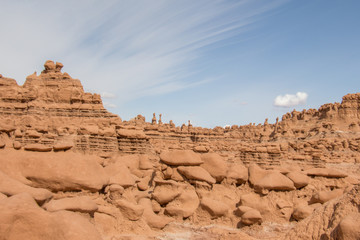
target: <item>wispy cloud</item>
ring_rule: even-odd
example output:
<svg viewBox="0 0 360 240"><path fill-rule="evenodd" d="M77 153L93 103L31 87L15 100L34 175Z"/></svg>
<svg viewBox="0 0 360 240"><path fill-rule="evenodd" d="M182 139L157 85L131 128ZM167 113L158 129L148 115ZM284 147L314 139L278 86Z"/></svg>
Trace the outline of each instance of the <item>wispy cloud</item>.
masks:
<svg viewBox="0 0 360 240"><path fill-rule="evenodd" d="M196 61L212 44L224 41L247 30L250 25L262 18L264 14L277 7L285 1L260 2L256 1L209 1L205 0L191 1L140 0L136 1L101 1L89 0L49 2L45 1L22 1L1 1L0 6L2 13L0 17L0 30L2 34L0 41L0 50L1 54L0 65L4 75L10 75L22 83L24 76L32 73L34 68L41 70L42 63L47 59L64 62L64 70L79 78L87 88L99 90L97 92L114 92L120 101L123 102L145 96L172 92L207 83L207 77L193 79L193 74L200 71L196 66ZM109 93L102 96L109 97Z"/></svg>
<svg viewBox="0 0 360 240"><path fill-rule="evenodd" d="M308 94L304 92L298 92L294 95L290 94L280 95L275 98L274 102L274 106L283 107L290 107L295 106L306 103L307 97L308 99Z"/></svg>
<svg viewBox="0 0 360 240"><path fill-rule="evenodd" d="M107 99L105 98L109 99L112 99L116 98L116 94L108 92L103 92L99 95L101 95L101 97Z"/></svg>
<svg viewBox="0 0 360 240"><path fill-rule="evenodd" d="M118 105L106 102L103 102L104 107L107 108L116 108L117 106Z"/></svg>

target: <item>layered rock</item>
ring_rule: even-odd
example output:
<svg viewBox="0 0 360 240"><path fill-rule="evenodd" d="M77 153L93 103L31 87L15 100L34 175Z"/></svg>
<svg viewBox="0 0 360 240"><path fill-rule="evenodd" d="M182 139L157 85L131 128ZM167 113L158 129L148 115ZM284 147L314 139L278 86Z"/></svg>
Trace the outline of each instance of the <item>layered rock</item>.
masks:
<svg viewBox="0 0 360 240"><path fill-rule="evenodd" d="M360 160L359 108L360 94L351 94L344 96L342 103L326 104L315 110L294 111L284 115L281 121L271 124L266 120L264 124L213 128L209 129L187 125L177 126L172 122L164 123L154 115L150 124L141 114L129 121L124 121L104 109L99 95L84 92L80 81L72 78L66 73L61 73L62 64L46 61L43 73L30 75L22 87L12 79L0 77L0 201L6 205L25 203L34 215L45 221L68 240L72 237L57 228L57 224L67 230L72 230L78 221L84 229L75 231L77 239L98 239L99 235L92 227L93 222L104 239L124 238L148 239L151 234L167 240L167 233L152 231L171 231L177 227L191 226L191 233L208 232L202 236L191 236L195 238L231 239L246 236L236 228L260 239L265 238L260 234L275 234L274 239L279 239L286 231L281 226L297 225L287 236L320 239L325 234L330 239L356 239L359 232L351 230L357 226L357 188L348 193L353 186L359 183L357 164ZM21 232L14 226L14 232L5 227L16 223L12 214L20 214L27 221L25 209L13 212L4 210L6 217L0 219L4 224L0 232L24 238ZM34 233L35 238L42 234L48 238L55 238L51 230L41 229ZM319 223L312 218L326 217L326 221ZM44 223L34 220L36 226L42 227ZM19 228L28 231L27 224ZM93 238L87 236L85 231L89 231ZM220 229L215 226L226 225Z"/></svg>

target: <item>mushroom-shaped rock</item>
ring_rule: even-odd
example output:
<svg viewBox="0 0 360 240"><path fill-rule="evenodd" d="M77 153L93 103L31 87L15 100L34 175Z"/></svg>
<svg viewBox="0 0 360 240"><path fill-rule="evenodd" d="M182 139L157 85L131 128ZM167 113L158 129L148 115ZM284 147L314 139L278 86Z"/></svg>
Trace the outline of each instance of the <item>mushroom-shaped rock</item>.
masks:
<svg viewBox="0 0 360 240"><path fill-rule="evenodd" d="M220 182L226 177L227 171L227 164L226 162L219 154L215 153L206 153L208 154L202 154L201 156L201 160L205 163L201 164L202 169L203 168L208 172L209 172L212 177L216 179L216 182Z"/></svg>
<svg viewBox="0 0 360 240"><path fill-rule="evenodd" d="M55 69L56 72L60 72L63 67L63 64L59 62L56 62Z"/></svg>
<svg viewBox="0 0 360 240"><path fill-rule="evenodd" d="M78 197L64 198L56 200L52 200L44 205L43 207L48 211L53 212L62 210L66 210L78 212L89 213L94 213L98 208L97 204L89 197L87 196L80 196Z"/></svg>
<svg viewBox="0 0 360 240"><path fill-rule="evenodd" d="M260 190L264 189L269 190L275 190L284 191L295 190L295 187L293 181L292 181L288 178L279 172L274 171L267 174L262 178L259 180L255 182L254 186L256 190Z"/></svg>
<svg viewBox="0 0 360 240"><path fill-rule="evenodd" d="M50 72L55 71L56 66L54 62L50 60L47 60L44 65L45 70L43 71L46 72Z"/></svg>
<svg viewBox="0 0 360 240"><path fill-rule="evenodd" d="M38 144L37 143L33 144L29 144L24 147L24 149L28 151L43 152L50 152L52 149L52 147L46 146L42 144Z"/></svg>
<svg viewBox="0 0 360 240"><path fill-rule="evenodd" d="M226 179L227 177L227 182L231 184L234 183L238 185L245 183L248 179L248 169L244 166L241 164L231 164L228 169Z"/></svg>
<svg viewBox="0 0 360 240"><path fill-rule="evenodd" d="M343 178L348 176L347 174L335 169L321 168L312 168L305 171L305 173L309 176L316 176L332 178Z"/></svg>
<svg viewBox="0 0 360 240"><path fill-rule="evenodd" d="M140 219L143 214L144 210L143 206L132 203L127 201L123 199L119 199L119 200L114 201L114 205L118 208L119 208L122 214L127 218L132 221L135 221Z"/></svg>
<svg viewBox="0 0 360 240"><path fill-rule="evenodd" d="M152 204L150 199L146 198L143 198L139 200L139 205L141 205L144 209L143 216L147 224L152 228L158 229L162 229L169 223L173 221L174 221L174 219L166 216L162 216L155 214L152 208Z"/></svg>
<svg viewBox="0 0 360 240"><path fill-rule="evenodd" d="M187 186L187 188L182 191L181 195L174 200L172 201L168 204L167 205L165 209L165 214L172 216L175 216L183 218L187 218L191 216L195 211L198 207L200 202L195 190L192 186Z"/></svg>
<svg viewBox="0 0 360 240"><path fill-rule="evenodd" d="M299 221L303 219L304 219L312 214L314 210L311 206L302 204L302 205L297 206L293 211L292 216L295 220Z"/></svg>
<svg viewBox="0 0 360 240"><path fill-rule="evenodd" d="M229 209L228 205L227 205L222 202L205 197L201 199L201 207L207 211L212 217L217 218L225 215L228 213Z"/></svg>
<svg viewBox="0 0 360 240"><path fill-rule="evenodd" d="M255 209L253 209L244 213L241 217L241 223L245 225L261 224L262 220L262 216L261 216L260 212Z"/></svg>
<svg viewBox="0 0 360 240"><path fill-rule="evenodd" d="M188 167L180 166L182 167L178 167L178 171L188 179L191 180L196 180L208 182L210 184L215 184L216 182L216 181L204 168L197 166L186 166Z"/></svg>
<svg viewBox="0 0 360 240"><path fill-rule="evenodd" d="M41 203L51 198L52 198L53 194L49 191L45 189L39 188L34 188L26 185L16 180L11 178L2 172L0 170L0 193L2 193L8 196L17 195L15 194L23 193L27 193L31 195L36 201Z"/></svg>
<svg viewBox="0 0 360 240"><path fill-rule="evenodd" d="M310 181L310 179L307 175L303 174L300 172L294 171L292 171L286 174L286 175L289 179L293 181L294 185L297 189L304 187L308 185Z"/></svg>
<svg viewBox="0 0 360 240"><path fill-rule="evenodd" d="M360 213L351 213L343 218L335 229L334 234L335 235L334 239L345 240L356 240L360 239Z"/></svg>
<svg viewBox="0 0 360 240"><path fill-rule="evenodd" d="M200 155L190 150L175 150L173 151L164 151L160 154L160 158L162 162L169 165L176 166L196 166L202 164L203 162L201 159Z"/></svg>
<svg viewBox="0 0 360 240"><path fill-rule="evenodd" d="M320 203L322 204L330 200L338 197L342 195L343 194L343 190L341 189L334 189L336 190L328 191L319 191L319 192L314 194L310 200L309 203L311 204L316 203Z"/></svg>

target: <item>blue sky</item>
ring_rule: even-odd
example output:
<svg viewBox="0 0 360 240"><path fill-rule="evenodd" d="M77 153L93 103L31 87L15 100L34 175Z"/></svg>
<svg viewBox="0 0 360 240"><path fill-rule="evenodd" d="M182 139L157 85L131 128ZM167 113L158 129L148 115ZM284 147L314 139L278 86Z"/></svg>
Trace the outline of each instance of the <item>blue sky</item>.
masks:
<svg viewBox="0 0 360 240"><path fill-rule="evenodd" d="M93 0L63 1L1 1L0 2L0 55L0 73L7 77L15 78L19 84L23 84L26 77L36 71L40 74L44 62L49 59L63 63L65 72L82 81L85 90L102 94L104 103L108 110L127 120L141 113L150 122L153 112L162 113L165 123L171 119L179 126L189 120L196 126L211 127L236 124L263 123L265 118L272 122L283 114L294 109L316 108L325 103L339 101L344 94L359 92L360 82L360 1L354 0L341 1L329 0L279 1L189 0L139 0L97 1Z"/></svg>

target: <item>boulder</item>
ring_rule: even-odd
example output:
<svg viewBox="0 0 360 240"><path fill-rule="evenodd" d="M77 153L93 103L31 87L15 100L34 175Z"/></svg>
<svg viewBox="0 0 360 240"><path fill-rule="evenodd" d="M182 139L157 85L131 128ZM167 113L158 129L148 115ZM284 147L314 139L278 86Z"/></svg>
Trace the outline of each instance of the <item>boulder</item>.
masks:
<svg viewBox="0 0 360 240"><path fill-rule="evenodd" d="M8 196L11 196L22 193L27 193L31 195L37 202L41 203L46 201L51 198L52 198L53 194L49 191L46 189L38 188L34 188L26 185L16 180L11 178L2 172L0 170L0 193L2 193Z"/></svg>
<svg viewBox="0 0 360 240"><path fill-rule="evenodd" d="M123 137L121 138L138 139L147 139L148 137L142 130L128 129L118 129L117 132L118 136Z"/></svg>
<svg viewBox="0 0 360 240"><path fill-rule="evenodd" d="M195 166L199 165L203 163L199 154L197 154L191 150L176 150L172 151L165 151L161 152L160 157L161 161L165 163L166 164L173 166Z"/></svg>
<svg viewBox="0 0 360 240"><path fill-rule="evenodd" d="M340 222L334 231L333 236L334 234L334 239L345 240L356 240L360 239L360 213L356 212L357 213L352 213L344 217Z"/></svg>
<svg viewBox="0 0 360 240"><path fill-rule="evenodd" d="M279 172L275 171L273 171L268 173L263 177L255 182L254 187L256 190L260 190L261 191L262 189L271 190L287 191L294 190L296 189L293 182L288 178Z"/></svg>
<svg viewBox="0 0 360 240"><path fill-rule="evenodd" d="M104 168L104 169L107 174L108 172L109 178L109 184L114 184L119 185L125 188L131 187L131 186L135 185L135 179L132 174L131 174L129 169L125 165L121 165L116 168L116 171L114 175L112 175L114 172L111 165L108 166Z"/></svg>
<svg viewBox="0 0 360 240"><path fill-rule="evenodd" d="M206 153L210 151L209 150L207 147L203 146L196 146L193 148L194 152L202 153Z"/></svg>
<svg viewBox="0 0 360 240"><path fill-rule="evenodd" d="M178 197L169 203L167 205L165 209L165 214L172 216L175 216L183 218L187 218L191 216L195 212L199 205L199 199L197 194L195 190L192 186L187 186L187 188L182 191L179 197Z"/></svg>
<svg viewBox="0 0 360 240"><path fill-rule="evenodd" d="M171 180L169 181L156 181L155 184L156 184L154 190L152 194L152 198L156 200L159 204L164 205L172 201L179 196L185 187L182 185Z"/></svg>
<svg viewBox="0 0 360 240"><path fill-rule="evenodd" d="M231 165L230 165L227 171L226 177L228 183L233 184L233 183L239 185L245 183L248 179L249 173L248 175L248 170L246 167L241 164L233 164Z"/></svg>
<svg viewBox="0 0 360 240"><path fill-rule="evenodd" d="M201 199L201 207L209 213L212 217L217 218L223 216L224 216L228 213L229 209L228 205L227 205L222 202L205 197Z"/></svg>
<svg viewBox="0 0 360 240"><path fill-rule="evenodd" d="M240 217L245 213L248 211L253 210L253 208L246 206L240 206L235 210L235 214Z"/></svg>
<svg viewBox="0 0 360 240"><path fill-rule="evenodd" d="M188 179L191 180L195 180L204 181L210 184L215 184L216 182L216 181L204 168L197 166L186 166L188 167L180 166L182 167L178 167L177 170Z"/></svg>
<svg viewBox="0 0 360 240"><path fill-rule="evenodd" d="M334 189L336 190L328 191L319 191L319 192L314 194L310 200L309 203L311 204L316 203L320 203L322 204L330 200L338 197L342 195L343 194L343 190L341 189Z"/></svg>
<svg viewBox="0 0 360 240"><path fill-rule="evenodd" d="M56 151L65 151L71 149L73 147L73 143L72 143L58 142L60 143L57 143L53 146L53 150Z"/></svg>
<svg viewBox="0 0 360 240"><path fill-rule="evenodd" d="M155 200L151 200L152 208L153 212L155 213L159 213L161 210L162 209L160 204Z"/></svg>
<svg viewBox="0 0 360 240"><path fill-rule="evenodd" d="M52 200L43 206L47 211L54 212L63 210L67 210L77 212L88 213L93 214L98 208L97 204L89 197L87 196L80 196L78 197L64 198L57 200Z"/></svg>
<svg viewBox="0 0 360 240"><path fill-rule="evenodd" d="M177 168L169 168L167 169L171 169L171 180L172 180L176 181L181 182L186 180L183 175L180 174Z"/></svg>
<svg viewBox="0 0 360 240"><path fill-rule="evenodd" d="M253 210L246 211L241 217L241 223L248 226L250 225L257 224L261 224L262 220L262 216L261 216L260 212L255 209L251 209Z"/></svg>
<svg viewBox="0 0 360 240"><path fill-rule="evenodd" d="M286 174L286 175L292 182L293 180L294 186L298 189L304 187L308 185L310 181L310 179L307 175L303 174L300 172L294 171L292 171Z"/></svg>
<svg viewBox="0 0 360 240"><path fill-rule="evenodd" d="M174 221L174 219L166 216L162 216L155 214L153 210L152 209L152 204L150 199L146 198L143 198L139 200L139 205L140 205L144 208L143 217L148 225L152 228L158 229L162 229L168 224L173 221Z"/></svg>
<svg viewBox="0 0 360 240"><path fill-rule="evenodd" d="M124 187L121 186L116 184L112 184L108 186L107 186L105 190L108 194L110 198L110 199L115 200L121 198L121 197L124 192Z"/></svg>
<svg viewBox="0 0 360 240"><path fill-rule="evenodd" d="M142 170L146 170L153 169L154 167L150 160L149 160L148 156L144 155L140 155L139 158L139 169Z"/></svg>
<svg viewBox="0 0 360 240"><path fill-rule="evenodd" d="M306 218L312 214L314 210L314 208L308 205L303 204L296 207L293 211L292 216L295 220L300 221Z"/></svg>
<svg viewBox="0 0 360 240"><path fill-rule="evenodd" d="M261 168L256 164L251 164L248 169L249 182L253 185L254 185L266 175L269 172Z"/></svg>
<svg viewBox="0 0 360 240"><path fill-rule="evenodd" d="M163 179L171 179L172 176L174 171L173 170L171 167L168 167L162 170L163 175Z"/></svg>
<svg viewBox="0 0 360 240"><path fill-rule="evenodd" d="M103 167L98 162L98 157L91 155L87 155L71 152L60 152L56 153L52 152L46 154L35 152L28 152L19 154L19 151L10 151L0 155L0 169L9 176L33 187L37 187L44 188L55 191L69 191L88 190L94 192L101 190L108 182L108 177L104 171Z"/></svg>
<svg viewBox="0 0 360 240"><path fill-rule="evenodd" d="M140 179L141 180L137 183L138 189L142 191L146 191L149 187L149 183L151 178L150 174L149 176L145 176L144 178Z"/></svg>
<svg viewBox="0 0 360 240"><path fill-rule="evenodd" d="M5 140L4 142L1 138L0 141L0 149L5 147L6 145Z"/></svg>
<svg viewBox="0 0 360 240"><path fill-rule="evenodd" d="M253 193L249 193L247 194L241 195L240 200L240 206L245 206L250 207L257 210L262 214L265 214L269 212L269 204L267 200L261 197L257 194Z"/></svg>
<svg viewBox="0 0 360 240"><path fill-rule="evenodd" d="M32 197L26 193L21 193L0 201L0 239L9 239L46 240L50 239L55 240L76 240L80 239L95 240L101 240L102 238L99 233L91 223L85 218L75 213L66 211L52 212L54 213L48 212L38 206Z"/></svg>
<svg viewBox="0 0 360 240"><path fill-rule="evenodd" d="M142 217L144 210L144 208L140 205L135 204L127 201L123 199L118 199L113 202L116 207L120 209L121 213L127 218L132 221L136 221L140 219Z"/></svg>
<svg viewBox="0 0 360 240"><path fill-rule="evenodd" d="M42 144L38 144L37 143L33 144L29 144L24 146L24 149L28 151L43 152L48 152L52 151L52 147L47 146Z"/></svg>
<svg viewBox="0 0 360 240"><path fill-rule="evenodd" d="M343 178L348 176L347 174L335 169L321 168L312 168L305 171L305 173L309 176L316 176L332 178Z"/></svg>
<svg viewBox="0 0 360 240"><path fill-rule="evenodd" d="M17 150L21 149L22 146L20 142L16 141L14 141L13 144L13 148Z"/></svg>
<svg viewBox="0 0 360 240"><path fill-rule="evenodd" d="M29 158L27 163L25 163L26 167L23 171L23 175L28 179L31 180L34 186L42 187L56 191L79 190L89 190L93 192L96 192L100 190L107 184L109 179L101 165L97 161L97 157L93 156L92 157L84 155L64 152L65 153L52 153L55 154L50 156L48 155L38 159Z"/></svg>
<svg viewBox="0 0 360 240"><path fill-rule="evenodd" d="M215 153L207 153L201 155L201 159L204 163L200 165L203 168L214 178L215 178L216 182L220 183L226 176L227 174L227 167L228 167L226 162L219 154Z"/></svg>

